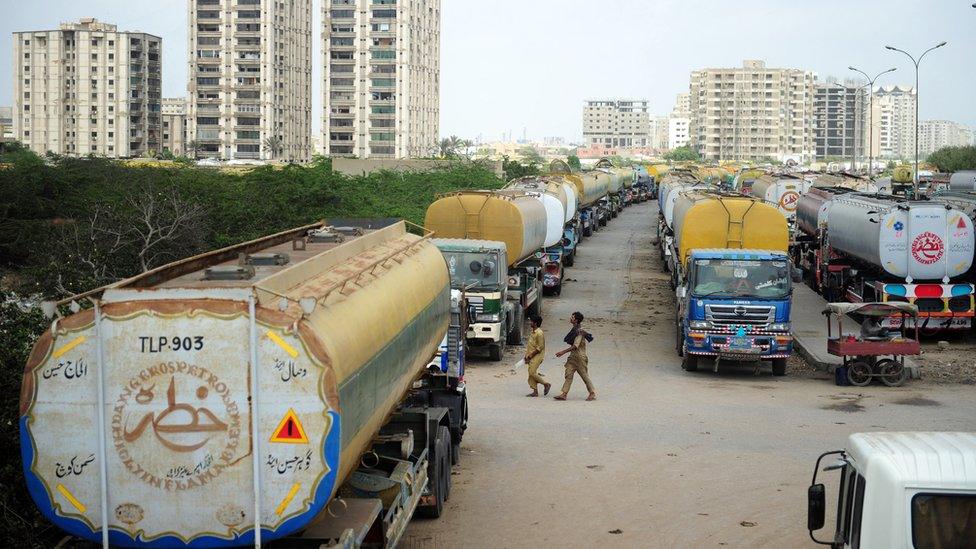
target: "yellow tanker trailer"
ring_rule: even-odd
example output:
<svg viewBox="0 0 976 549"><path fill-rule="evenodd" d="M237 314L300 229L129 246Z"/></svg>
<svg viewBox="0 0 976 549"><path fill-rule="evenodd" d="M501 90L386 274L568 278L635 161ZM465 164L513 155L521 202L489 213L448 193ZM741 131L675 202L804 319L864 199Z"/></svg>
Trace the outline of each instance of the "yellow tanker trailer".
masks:
<svg viewBox="0 0 976 549"><path fill-rule="evenodd" d="M252 546L303 531L307 537L321 525L368 529L377 513L347 524L329 504L340 488L384 499L384 511L405 525L417 506L437 516L449 489L450 463L464 429L466 408L458 372L441 376L426 372L450 325L452 300L447 269L439 250L427 239L407 233L403 221L377 229L311 225L176 262L75 298L94 306L56 319L34 346L25 370L20 405L21 446L28 490L46 518L68 532L94 542L123 547L209 547ZM396 410L420 380L429 397L448 407ZM375 460L355 475L365 454ZM402 527L384 532L393 543ZM353 495L339 510L357 503Z"/></svg>
<svg viewBox="0 0 976 549"><path fill-rule="evenodd" d="M476 309L476 316L467 333L467 344L473 347L487 347L491 360L502 360L505 344L520 344L525 314L541 314L543 282L542 253L547 227L547 214L542 202L526 193L517 191L463 191L442 196L428 207L425 220L426 229L434 232L436 245L440 248L452 273L452 283L457 289L468 288L467 297Z"/></svg>

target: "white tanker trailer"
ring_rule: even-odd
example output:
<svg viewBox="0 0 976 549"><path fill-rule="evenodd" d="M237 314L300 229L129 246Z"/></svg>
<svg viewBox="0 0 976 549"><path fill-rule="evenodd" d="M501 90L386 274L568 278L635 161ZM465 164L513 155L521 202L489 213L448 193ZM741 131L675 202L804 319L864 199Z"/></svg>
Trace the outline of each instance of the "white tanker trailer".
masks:
<svg viewBox="0 0 976 549"><path fill-rule="evenodd" d="M382 227L311 225L182 260L73 298L72 314L57 317L34 345L25 370L20 405L20 440L27 488L44 517L65 531L106 547L256 547L287 536L296 545L317 547L344 538L350 544L370 533L380 546L395 545L416 508L438 517L450 490L451 462L457 460L467 412L463 376L461 302L451 291L448 270L440 251L428 239L407 233L403 221ZM444 359L430 363L448 332L451 345ZM45 311L56 316L58 304L48 304ZM93 303L81 311L74 300Z"/></svg>
<svg viewBox="0 0 976 549"><path fill-rule="evenodd" d="M831 201L825 239L817 257L821 291L831 300L844 299L855 302L881 301L908 302L918 305L921 327L931 329L964 329L970 327L974 311L973 285L964 279L973 263L974 245L973 221L965 212L951 205L929 201L910 201L894 197L851 193L834 196ZM899 319L891 318L886 321L891 328Z"/></svg>

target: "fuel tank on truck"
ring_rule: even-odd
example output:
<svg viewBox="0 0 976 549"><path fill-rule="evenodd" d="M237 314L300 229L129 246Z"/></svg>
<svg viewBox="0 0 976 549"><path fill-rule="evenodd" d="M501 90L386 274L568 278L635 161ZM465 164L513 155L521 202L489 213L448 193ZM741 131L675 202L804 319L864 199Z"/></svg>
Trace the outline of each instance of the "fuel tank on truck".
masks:
<svg viewBox="0 0 976 549"><path fill-rule="evenodd" d="M563 239L563 231L565 224L565 207L558 197L541 190L535 190L523 188L507 188L497 192L501 194L515 196L526 195L539 201L545 209L546 219L546 225L545 236L543 246L547 248L558 244Z"/></svg>
<svg viewBox="0 0 976 549"><path fill-rule="evenodd" d="M777 209L756 199L739 195L725 195L691 190L679 194L675 203L673 223L674 247L682 264L686 263L691 250L709 248L749 249L787 252L789 243L789 231L787 221Z"/></svg>
<svg viewBox="0 0 976 549"><path fill-rule="evenodd" d="M623 188L630 189L633 185L635 173L634 169L630 167L621 167L619 168L614 168L614 170L618 175L621 179Z"/></svg>
<svg viewBox="0 0 976 549"><path fill-rule="evenodd" d="M676 202L682 193L688 191L700 191L704 192L715 189L711 185L688 181L679 181L662 187L662 194L658 195L661 202L662 213L665 224L668 228L673 228L674 214L674 210Z"/></svg>
<svg viewBox="0 0 976 549"><path fill-rule="evenodd" d="M959 171L950 175L949 184L949 189L955 191L972 191L976 190L976 171Z"/></svg>
<svg viewBox="0 0 976 549"><path fill-rule="evenodd" d="M825 226L828 222L830 207L835 196L854 192L848 187L828 187L814 186L801 196L798 202L796 213L797 227L804 233L812 236L816 235L819 228Z"/></svg>
<svg viewBox="0 0 976 549"><path fill-rule="evenodd" d="M537 178L531 177L525 179L541 179L547 182L546 191L559 197L565 204L565 223L571 222L575 217L579 209L579 192L572 176L565 174L552 174Z"/></svg>
<svg viewBox="0 0 976 549"><path fill-rule="evenodd" d="M507 246L509 266L513 266L533 254L544 246L547 228L547 212L541 201L523 192L513 191L463 191L442 196L428 207L425 220L425 227L434 232L436 237L488 240L504 242Z"/></svg>
<svg viewBox="0 0 976 549"><path fill-rule="evenodd" d="M893 197L879 197L854 193L834 198L830 211L828 241L833 249L880 269L895 277L916 281L949 280L966 272L973 263L974 243L973 222L964 212L952 206L937 202L904 200Z"/></svg>
<svg viewBox="0 0 976 549"><path fill-rule="evenodd" d="M57 318L35 344L25 369L20 405L20 439L27 488L44 516L63 530L100 544L103 527L113 547L222 547L255 545L255 523L260 524L262 542L271 541L307 527L322 515L337 489L357 467L384 423L421 374L446 333L450 316L450 282L442 254L428 239L407 233L403 221L379 229L329 228L322 222L173 263L87 294L95 307Z"/></svg>
<svg viewBox="0 0 976 549"><path fill-rule="evenodd" d="M704 189L708 185L703 185L695 178L691 174L682 171L670 173L658 182L658 206L662 216L665 212L666 206L669 202L673 205L673 201L669 198L671 191L676 188L685 189L697 185Z"/></svg>
<svg viewBox="0 0 976 549"><path fill-rule="evenodd" d="M547 193L559 200L565 213L564 218L567 223L576 212L575 203L575 192L572 188L571 184L561 177L547 176L527 176L510 181L504 189L511 190L522 190L528 192Z"/></svg>
<svg viewBox="0 0 976 549"><path fill-rule="evenodd" d="M607 192L610 194L618 193L622 187L622 182L620 176L612 172L611 172L609 168L599 168L589 172L585 172L594 174L599 179L606 181Z"/></svg>
<svg viewBox="0 0 976 549"><path fill-rule="evenodd" d="M748 194L778 208L787 219L795 217L798 202L800 197L810 187L810 183L802 179L791 177L768 175L762 175L754 181Z"/></svg>
<svg viewBox="0 0 976 549"><path fill-rule="evenodd" d="M609 179L602 172L582 172L570 174L559 174L572 182L576 186L580 209L591 207L608 194L609 184Z"/></svg>

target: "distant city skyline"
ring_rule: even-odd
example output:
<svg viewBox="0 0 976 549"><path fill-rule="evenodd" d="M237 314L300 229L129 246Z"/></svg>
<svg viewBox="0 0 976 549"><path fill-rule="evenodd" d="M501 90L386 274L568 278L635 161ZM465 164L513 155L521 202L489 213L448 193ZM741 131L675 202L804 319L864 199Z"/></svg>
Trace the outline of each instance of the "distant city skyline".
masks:
<svg viewBox="0 0 976 549"><path fill-rule="evenodd" d="M920 69L920 120L950 120L976 128L976 112L970 94L976 83L971 55L976 49L976 37L969 31L976 20L971 1L871 0L854 3L831 0L815 3L676 1L647 2L618 0L596 3L577 0L498 1L489 5L442 0L440 134L495 140L506 134L538 140L553 136L581 142L583 125L579 115L584 99L621 97L648 98L651 115L666 115L673 109L675 94L688 91L690 71L711 67L737 67L743 59L762 59L770 67L814 71L822 81L834 76L841 81L856 75L846 68L851 65L873 73L895 66L898 72L882 77L878 84L914 86L914 68L905 56L884 50L887 43L916 54L945 39L950 44L927 56ZM6 0L5 16L0 24L0 56L8 65L0 74L0 106L12 106L12 32L56 28L60 23L90 16L119 26L120 30L148 32L163 37L163 97L186 96L188 27L185 1L57 0L17 3ZM319 133L321 124L321 53L317 44L313 50L313 136ZM314 0L312 29L320 29L321 0Z"/></svg>

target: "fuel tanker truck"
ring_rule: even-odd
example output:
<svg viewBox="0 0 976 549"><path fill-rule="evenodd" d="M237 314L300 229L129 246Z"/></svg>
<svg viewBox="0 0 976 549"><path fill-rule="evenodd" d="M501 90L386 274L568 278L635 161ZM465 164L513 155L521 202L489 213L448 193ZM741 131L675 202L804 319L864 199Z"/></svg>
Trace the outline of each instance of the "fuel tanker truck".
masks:
<svg viewBox="0 0 976 549"><path fill-rule="evenodd" d="M428 207L424 227L435 234L434 244L441 250L448 265L452 287L464 291L474 314L466 334L467 346L474 348L486 348L492 361L501 361L506 344L518 345L522 343L525 314L541 314L543 270L537 252L542 252L547 234L547 213L542 201L525 192L511 191L464 191L443 195Z"/></svg>
<svg viewBox="0 0 976 549"><path fill-rule="evenodd" d="M607 211L600 201L607 195L609 187L609 178L601 172L585 172L573 173L566 162L555 160L550 165L550 176L562 178L572 183L576 187L580 221L581 237L588 237L602 225L606 225Z"/></svg>
<svg viewBox="0 0 976 549"><path fill-rule="evenodd" d="M673 233L672 227L674 206L681 192L692 189L705 191L711 189L710 185L702 183L689 172L681 170L677 170L666 176L659 187L658 202L659 210L657 232L657 243L660 251L660 255L666 270L674 272L674 259L672 255Z"/></svg>
<svg viewBox="0 0 976 549"><path fill-rule="evenodd" d="M822 279L821 290L830 301L843 299L854 302L908 302L918 305L920 328L934 330L968 329L974 315L974 286L964 278L973 263L974 244L973 221L966 213L950 203L931 201L915 201L889 196L848 193L832 197L826 227L826 238L817 258ZM890 329L900 327L901 317L889 317L883 324Z"/></svg>
<svg viewBox="0 0 976 549"><path fill-rule="evenodd" d="M669 172L671 168L668 164L654 164L647 167L648 175L650 179L650 188L649 190L651 198L657 198L658 194L658 187L665 177Z"/></svg>
<svg viewBox="0 0 976 549"><path fill-rule="evenodd" d="M810 183L800 178L790 175L768 175L764 174L754 180L747 194L757 198L777 208L788 221L792 229L795 222L797 205L800 197L810 187Z"/></svg>
<svg viewBox="0 0 976 549"><path fill-rule="evenodd" d="M28 491L45 518L68 533L105 547L252 547L289 537L292 545L317 547L338 540L350 544L369 534L378 547L395 545L415 510L438 517L451 490L451 461L457 461L468 412L461 357L455 348L444 369L427 366L450 328L460 335L445 262L429 238L408 234L402 221L382 226L339 227L317 223L171 263L135 277L70 298L70 308L49 302L44 308L55 320L35 343L25 369L20 404L20 443Z"/></svg>
<svg viewBox="0 0 976 549"><path fill-rule="evenodd" d="M563 245L566 240L564 234L569 199L561 183L533 178L525 178L511 182L500 193L523 193L541 202L546 212L546 231L543 249L535 253L542 264L543 275L543 292L547 295L559 295L561 291L563 272Z"/></svg>
<svg viewBox="0 0 976 549"><path fill-rule="evenodd" d="M577 188L574 182L570 179L561 175L553 176L529 176L514 180L507 185L506 189L521 190L532 193L544 192L558 199L562 206L563 213L562 228L562 238L559 243L546 249L554 253L559 253L564 266L573 266L577 247L582 235L581 224L579 213L579 200Z"/></svg>
<svg viewBox="0 0 976 549"><path fill-rule="evenodd" d="M839 186L814 186L801 196L797 204L796 215L796 234L791 248L794 264L801 269L811 286L819 292L825 275L819 268L824 264L819 255L828 249L825 245L826 233L830 210L835 196L856 192L851 188Z"/></svg>
<svg viewBox="0 0 976 549"><path fill-rule="evenodd" d="M701 357L716 357L715 370L722 359L745 361L770 361L774 375L784 375L793 347L790 322L792 290L791 268L788 256L789 232L786 220L775 208L756 199L743 196L690 190L680 193L674 208L674 235L672 256L676 259L674 272L677 284L676 347L679 356L683 357L682 367L687 371L697 371Z"/></svg>

